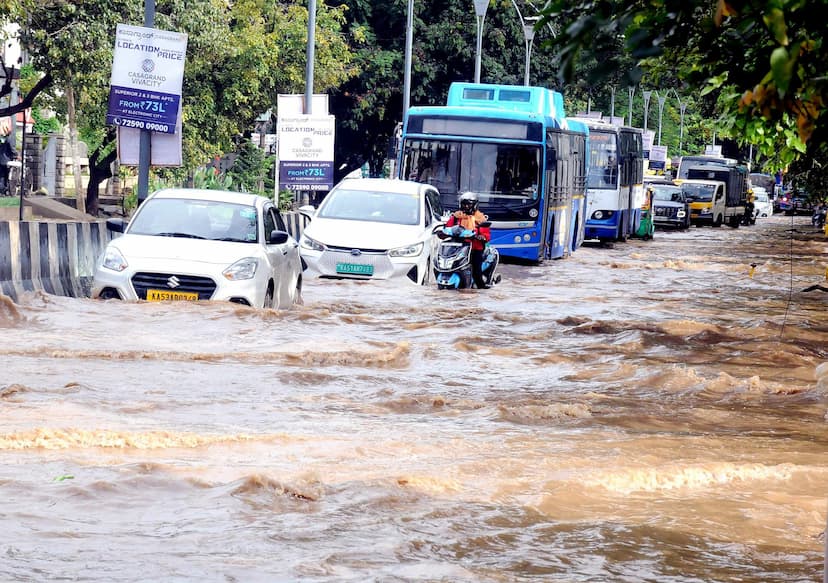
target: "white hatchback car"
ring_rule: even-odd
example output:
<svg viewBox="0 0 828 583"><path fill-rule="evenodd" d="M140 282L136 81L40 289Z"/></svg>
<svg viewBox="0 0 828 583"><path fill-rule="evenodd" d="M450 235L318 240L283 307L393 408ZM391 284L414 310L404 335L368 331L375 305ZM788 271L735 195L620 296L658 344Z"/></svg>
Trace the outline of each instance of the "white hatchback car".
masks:
<svg viewBox="0 0 828 583"><path fill-rule="evenodd" d="M754 218L764 218L772 216L773 212L773 204L766 190L760 187L754 187Z"/></svg>
<svg viewBox="0 0 828 583"><path fill-rule="evenodd" d="M124 219L107 219L107 226L111 231L124 233L110 241L96 266L91 293L92 298L153 301L174 300L223 300L256 307L286 308L301 301L302 271L297 242L288 232L282 216L271 200L262 196L225 191L190 189L164 189L151 194L140 206L128 224Z"/></svg>
<svg viewBox="0 0 828 583"><path fill-rule="evenodd" d="M376 178L347 178L340 182L328 193L317 210L309 205L298 210L310 219L300 238L300 253L310 276L330 278L381 279L405 277L416 283L425 285L432 281L431 258L435 256L439 240L434 232L444 224L443 211L438 191L435 187L417 182Z"/></svg>

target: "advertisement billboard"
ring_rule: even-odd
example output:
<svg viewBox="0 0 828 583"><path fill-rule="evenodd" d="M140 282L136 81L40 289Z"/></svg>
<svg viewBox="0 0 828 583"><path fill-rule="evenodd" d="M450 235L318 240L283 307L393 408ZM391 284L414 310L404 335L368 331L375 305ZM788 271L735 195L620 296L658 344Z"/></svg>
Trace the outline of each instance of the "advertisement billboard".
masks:
<svg viewBox="0 0 828 583"><path fill-rule="evenodd" d="M175 134L179 113L187 43L187 34L129 25L117 24L115 45L106 124L170 134Z"/></svg>
<svg viewBox="0 0 828 583"><path fill-rule="evenodd" d="M331 115L279 115L277 124L279 165L279 187L297 191L329 191L334 185L334 142L335 118Z"/></svg>

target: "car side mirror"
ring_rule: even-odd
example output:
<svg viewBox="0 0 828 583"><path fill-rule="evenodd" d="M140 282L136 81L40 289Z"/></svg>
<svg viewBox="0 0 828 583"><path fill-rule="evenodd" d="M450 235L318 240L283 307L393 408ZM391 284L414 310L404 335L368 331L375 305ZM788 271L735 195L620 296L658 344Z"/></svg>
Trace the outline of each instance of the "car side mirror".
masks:
<svg viewBox="0 0 828 583"><path fill-rule="evenodd" d="M269 244L283 244L287 242L290 236L287 232L279 230L273 230L270 234L268 241Z"/></svg>
<svg viewBox="0 0 828 583"><path fill-rule="evenodd" d="M107 230L115 232L124 233L127 223L125 219L121 218L110 218L106 220L106 226Z"/></svg>

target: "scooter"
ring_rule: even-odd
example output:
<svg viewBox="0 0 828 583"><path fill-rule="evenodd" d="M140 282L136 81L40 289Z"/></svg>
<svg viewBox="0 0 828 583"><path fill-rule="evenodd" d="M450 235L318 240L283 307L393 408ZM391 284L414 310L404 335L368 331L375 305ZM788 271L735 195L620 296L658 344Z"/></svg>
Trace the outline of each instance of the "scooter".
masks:
<svg viewBox="0 0 828 583"><path fill-rule="evenodd" d="M824 228L826 220L826 206L821 206L816 208L812 216L811 220L813 225L820 229Z"/></svg>
<svg viewBox="0 0 828 583"><path fill-rule="evenodd" d="M438 247L438 251L433 263L436 283L439 289L461 289L474 287L474 283L471 270L471 242L474 237L474 232L457 225L450 227L443 227L437 234L441 241ZM491 245L485 245L482 268L484 281L489 286L499 283L501 279L500 275L495 273L499 260L499 254L496 248ZM486 226L487 222L481 225Z"/></svg>

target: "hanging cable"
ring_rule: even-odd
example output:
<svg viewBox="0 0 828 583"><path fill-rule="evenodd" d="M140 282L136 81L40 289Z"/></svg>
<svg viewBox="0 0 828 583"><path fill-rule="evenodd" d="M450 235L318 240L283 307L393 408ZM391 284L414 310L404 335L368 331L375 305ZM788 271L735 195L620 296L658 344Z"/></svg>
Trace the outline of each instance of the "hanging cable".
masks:
<svg viewBox="0 0 828 583"><path fill-rule="evenodd" d="M791 213L791 227L789 230L789 290L782 325L780 331L779 341L781 342L783 337L789 310L792 301L793 287L793 255L794 219L795 213Z"/></svg>

